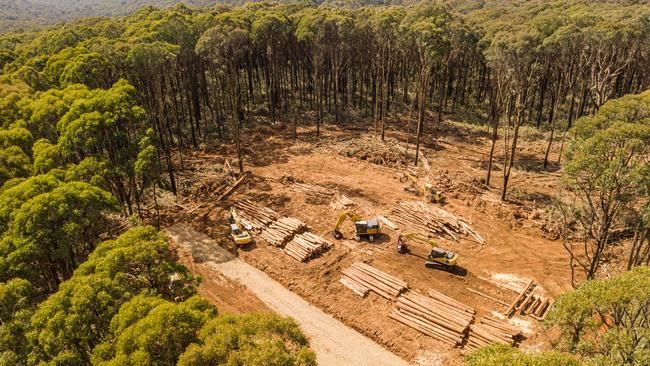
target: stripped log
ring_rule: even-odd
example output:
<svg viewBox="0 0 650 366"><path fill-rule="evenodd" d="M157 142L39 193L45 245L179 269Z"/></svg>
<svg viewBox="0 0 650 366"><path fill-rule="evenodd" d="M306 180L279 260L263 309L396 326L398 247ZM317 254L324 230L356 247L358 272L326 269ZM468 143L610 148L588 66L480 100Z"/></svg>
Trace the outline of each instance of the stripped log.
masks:
<svg viewBox="0 0 650 366"><path fill-rule="evenodd" d="M382 222L383 222L385 226L394 231L398 230L399 229L398 226L388 219L383 216L377 216L377 219Z"/></svg>
<svg viewBox="0 0 650 366"><path fill-rule="evenodd" d="M328 189L320 186L310 184L302 183L296 183L291 184L290 191L298 192L317 197L323 198L327 198L331 197L334 193Z"/></svg>
<svg viewBox="0 0 650 366"><path fill-rule="evenodd" d="M268 226L278 218L278 214L274 211L268 208L255 203L249 200L242 200L235 203L234 205L239 215L242 222L251 227L254 231L259 232Z"/></svg>
<svg viewBox="0 0 650 366"><path fill-rule="evenodd" d="M467 334L467 341L464 348L473 349L493 343L498 343L507 344L512 346L521 335L521 329L499 319L493 318L489 316L485 316L475 323L471 325Z"/></svg>
<svg viewBox="0 0 650 366"><path fill-rule="evenodd" d="M399 202L391 209L390 214L392 221L411 231L418 232L428 237L449 237L454 240L458 241L458 235L466 235L471 237L482 245L485 241L470 225L470 223L466 220L438 207L427 204L423 202Z"/></svg>
<svg viewBox="0 0 650 366"><path fill-rule="evenodd" d="M218 202L225 198L229 195L248 177L249 173L250 172L245 172L238 180L234 182L232 186L230 187L219 196L216 200L216 202Z"/></svg>
<svg viewBox="0 0 650 366"><path fill-rule="evenodd" d="M499 299L493 297L477 290L467 287L466 289L469 291L489 300L500 305L507 307L509 306L507 303Z"/></svg>
<svg viewBox="0 0 650 366"><path fill-rule="evenodd" d="M408 287L407 283L397 278L387 274L373 267L361 262L355 262L352 266L342 271L343 277L350 279L360 284L381 296L388 299L395 299Z"/></svg>
<svg viewBox="0 0 650 366"><path fill-rule="evenodd" d="M306 231L308 227L305 223L295 218L289 217L282 217L268 226L261 234L260 237L261 237L274 246L281 247L286 243L293 238L295 234Z"/></svg>
<svg viewBox="0 0 650 366"><path fill-rule="evenodd" d="M528 284L517 297L510 305L506 311L504 313L507 317L511 317L514 313L517 307L525 300L528 293L532 291L536 285L534 281L532 279Z"/></svg>
<svg viewBox="0 0 650 366"><path fill-rule="evenodd" d="M356 206L356 203L343 194L339 194L337 193L329 205L332 209L337 210L341 210L351 208Z"/></svg>
<svg viewBox="0 0 650 366"><path fill-rule="evenodd" d="M398 297L396 304L396 308L389 313L389 317L423 333L439 340L453 345L462 343L464 335L474 318L474 310L467 306L456 306L456 301L441 294L434 291L435 295L443 295L436 298L430 297L414 292L407 292Z"/></svg>
<svg viewBox="0 0 650 366"><path fill-rule="evenodd" d="M332 243L321 237L310 232L307 232L295 235L292 240L287 243L283 251L286 254L299 261L305 261L319 254L328 249L332 246Z"/></svg>
<svg viewBox="0 0 650 366"><path fill-rule="evenodd" d="M369 291L369 289L363 285L350 278L346 277L342 277L339 281L341 283L345 286L352 290L354 293L361 297L365 297Z"/></svg>

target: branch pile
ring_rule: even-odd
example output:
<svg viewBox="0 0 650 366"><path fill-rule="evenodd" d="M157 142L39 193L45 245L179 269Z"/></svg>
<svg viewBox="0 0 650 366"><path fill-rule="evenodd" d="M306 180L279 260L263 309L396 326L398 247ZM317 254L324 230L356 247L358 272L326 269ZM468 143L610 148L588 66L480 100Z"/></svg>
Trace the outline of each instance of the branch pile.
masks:
<svg viewBox="0 0 650 366"><path fill-rule="evenodd" d="M341 210L350 208L356 206L356 203L343 194L339 194L337 193L334 198L329 204L332 209L337 210Z"/></svg>
<svg viewBox="0 0 650 366"><path fill-rule="evenodd" d="M260 236L272 245L277 247L281 247L291 239L296 234L306 231L308 228L307 224L295 218L289 217L282 217L268 226L260 235Z"/></svg>
<svg viewBox="0 0 650 366"><path fill-rule="evenodd" d="M470 225L468 221L460 217L454 215L447 211L435 206L429 205L423 202L416 201L414 202L399 202L390 211L393 221L412 231L420 232L430 237L447 235L453 239L458 240L457 235L464 234L473 237L478 243L483 244L485 241Z"/></svg>
<svg viewBox="0 0 650 366"><path fill-rule="evenodd" d="M499 319L493 318L485 315L478 323L471 325L465 347L471 350L494 343L500 343L514 346L517 337L521 336L521 329Z"/></svg>
<svg viewBox="0 0 650 366"><path fill-rule="evenodd" d="M348 138L342 141L335 143L334 149L341 155L348 157L352 157L382 166L393 167L403 167L408 165L409 161L402 146L400 146L396 140L387 139L383 142L368 136L363 136L358 138Z"/></svg>
<svg viewBox="0 0 650 366"><path fill-rule="evenodd" d="M238 213L239 213L241 222L246 226L251 228L256 231L260 231L273 222L278 218L278 214L274 211L266 207L256 204L249 200L245 199L237 202L234 205Z"/></svg>
<svg viewBox="0 0 650 366"><path fill-rule="evenodd" d="M352 266L342 271L343 275L341 283L345 285L358 295L363 297L370 290L387 299L393 300L399 296L408 287L407 283L399 279L364 263L359 262L355 262Z"/></svg>
<svg viewBox="0 0 650 366"><path fill-rule="evenodd" d="M306 232L304 233L295 235L291 241L287 243L283 250L284 253L297 260L303 262L321 253L331 247L332 243L321 237L310 232Z"/></svg>
<svg viewBox="0 0 650 366"><path fill-rule="evenodd" d="M320 186L310 184L302 183L296 183L291 184L290 190L294 192L298 192L317 197L324 198L328 198L335 194L328 189Z"/></svg>
<svg viewBox="0 0 650 366"><path fill-rule="evenodd" d="M428 291L429 296L422 295L414 292L409 292L402 295L397 299L397 307L389 312L389 317L409 327L417 330L438 340L454 345L462 343L464 335L474 318L475 311L470 307L438 292L433 290Z"/></svg>

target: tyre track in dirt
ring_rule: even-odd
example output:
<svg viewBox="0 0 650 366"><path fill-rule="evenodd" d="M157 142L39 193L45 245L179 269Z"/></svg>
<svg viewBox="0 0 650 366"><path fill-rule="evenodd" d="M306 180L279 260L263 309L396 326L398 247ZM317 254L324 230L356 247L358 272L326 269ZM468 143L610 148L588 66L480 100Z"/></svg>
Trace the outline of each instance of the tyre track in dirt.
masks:
<svg viewBox="0 0 650 366"><path fill-rule="evenodd" d="M245 286L272 310L284 316L292 317L298 322L310 341L311 348L315 351L319 365L328 366L366 365L407 366L407 362L382 347L367 337L340 322L316 307L312 306L299 296L287 289L264 273L240 259L233 256L220 247L217 242L183 224L176 224L164 230L176 244L190 252L195 261L207 263L230 280L238 282Z"/></svg>

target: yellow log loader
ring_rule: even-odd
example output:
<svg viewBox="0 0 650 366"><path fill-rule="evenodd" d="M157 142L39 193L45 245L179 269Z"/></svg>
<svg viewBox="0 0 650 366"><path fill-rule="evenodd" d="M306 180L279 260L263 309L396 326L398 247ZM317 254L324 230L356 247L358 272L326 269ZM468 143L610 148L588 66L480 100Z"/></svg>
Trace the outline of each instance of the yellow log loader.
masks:
<svg viewBox="0 0 650 366"><path fill-rule="evenodd" d="M231 208L231 213L234 223L230 223L230 235L232 239L236 245L241 246L248 244L252 242L252 238L248 231L244 230L239 218L234 208L235 207Z"/></svg>
<svg viewBox="0 0 650 366"><path fill-rule="evenodd" d="M432 184L428 183L420 184L416 177L415 177L409 173L401 173L400 176L400 183L409 183L409 186L404 187L404 191L414 194L417 196L424 196L428 202L436 203L440 203L444 202L444 197L443 192L436 189Z"/></svg>
<svg viewBox="0 0 650 366"><path fill-rule="evenodd" d="M355 226L355 238L357 241L361 241L363 237L367 237L369 241L374 241L375 236L381 232L381 225L377 219L362 220L359 215L352 211L345 211L341 212L333 230L333 236L337 239L341 239L343 235L340 230L340 228L346 219L350 218L353 222Z"/></svg>
<svg viewBox="0 0 650 366"><path fill-rule="evenodd" d="M409 239L428 244L431 246L431 250L428 256L429 261L424 264L427 266L434 266L440 264L448 268L454 268L458 259L458 255L454 252L437 247L435 241L426 237L418 233L412 232L410 233L400 234L398 237L398 253L404 254L408 252L408 248L405 239Z"/></svg>

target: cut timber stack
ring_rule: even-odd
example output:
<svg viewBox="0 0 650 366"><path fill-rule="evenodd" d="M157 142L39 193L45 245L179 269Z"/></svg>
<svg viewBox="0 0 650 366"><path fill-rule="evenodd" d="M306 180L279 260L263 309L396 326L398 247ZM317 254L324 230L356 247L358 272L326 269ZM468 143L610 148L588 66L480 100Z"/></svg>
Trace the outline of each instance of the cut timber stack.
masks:
<svg viewBox="0 0 650 366"><path fill-rule="evenodd" d="M320 186L302 183L293 183L290 188L291 191L303 193L314 196L322 198L328 198L332 196L334 192L332 192L326 188Z"/></svg>
<svg viewBox="0 0 650 366"><path fill-rule="evenodd" d="M278 215L276 212L266 207L259 205L248 200L242 200L235 203L234 205L240 217L242 224L258 232L262 230L267 226L277 219Z"/></svg>
<svg viewBox="0 0 650 366"><path fill-rule="evenodd" d="M287 243L283 250L284 253L299 261L305 261L326 250L332 246L331 242L328 241L321 237L310 232L307 232L295 235L291 241Z"/></svg>
<svg viewBox="0 0 650 366"><path fill-rule="evenodd" d="M483 316L478 323L472 324L468 333L467 342L465 347L471 350L494 343L500 343L514 346L517 337L521 336L521 329L499 319L487 316Z"/></svg>
<svg viewBox="0 0 650 366"><path fill-rule="evenodd" d="M399 202L392 208L391 213L393 221L412 231L419 232L430 237L447 235L453 239L458 240L457 234L464 234L470 236L475 239L478 243L483 244L485 241L470 225L468 221L440 208L418 201L416 202Z"/></svg>
<svg viewBox="0 0 650 366"><path fill-rule="evenodd" d="M397 307L389 313L389 317L403 324L441 341L454 345L462 343L465 332L473 321L475 312L472 308L433 290L429 290L429 294L431 297L412 292L408 292L400 296L397 300Z"/></svg>
<svg viewBox="0 0 650 366"><path fill-rule="evenodd" d="M297 219L290 217L283 217L272 223L259 235L273 246L281 247L290 240L295 234L306 231L308 227L305 223Z"/></svg>
<svg viewBox="0 0 650 366"><path fill-rule="evenodd" d="M408 287L407 283L397 278L387 274L373 267L361 262L355 262L352 266L342 271L345 282L357 285L356 289L368 289L387 299L392 300L396 299ZM353 287L348 286L356 293L359 294ZM359 296L365 296L365 294Z"/></svg>
<svg viewBox="0 0 650 366"><path fill-rule="evenodd" d="M543 319L552 302L550 299L541 295L534 295L533 293L537 285L532 279L524 289L510 305L504 314L509 317L513 316L518 311L523 315L529 315L538 320Z"/></svg>
<svg viewBox="0 0 650 366"><path fill-rule="evenodd" d="M349 208L356 206L356 203L343 194L336 194L334 198L330 203L330 207L335 210L341 210Z"/></svg>

